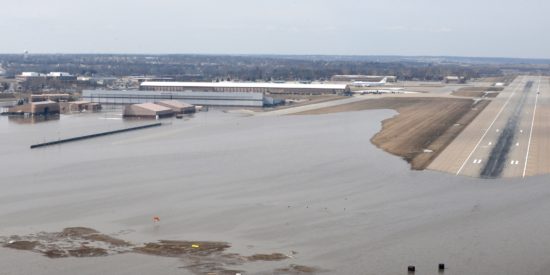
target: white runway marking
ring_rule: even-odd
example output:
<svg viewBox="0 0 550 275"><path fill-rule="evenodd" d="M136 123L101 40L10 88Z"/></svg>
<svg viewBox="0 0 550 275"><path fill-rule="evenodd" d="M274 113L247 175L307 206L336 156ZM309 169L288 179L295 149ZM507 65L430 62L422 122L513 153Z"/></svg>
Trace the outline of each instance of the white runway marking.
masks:
<svg viewBox="0 0 550 275"><path fill-rule="evenodd" d="M473 154L477 149L485 137L496 121L499 117L502 112L508 104L513 96L521 85L520 84L524 82L520 80L520 82L516 87L500 110L497 114L494 119L491 123L478 142L465 160L455 175L459 175L462 170Z"/></svg>
<svg viewBox="0 0 550 275"><path fill-rule="evenodd" d="M532 136L534 125L536 113L537 105L540 90L540 86L541 78L539 75L539 80L537 90L537 94L535 99L535 103L531 125L528 143L527 149L524 166L522 177L525 177L526 173L527 165L529 154Z"/></svg>

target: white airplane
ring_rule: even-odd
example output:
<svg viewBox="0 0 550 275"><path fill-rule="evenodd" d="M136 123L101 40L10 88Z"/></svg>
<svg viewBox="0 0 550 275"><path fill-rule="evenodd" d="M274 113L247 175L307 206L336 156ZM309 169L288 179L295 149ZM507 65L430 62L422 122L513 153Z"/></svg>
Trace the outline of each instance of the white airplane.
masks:
<svg viewBox="0 0 550 275"><path fill-rule="evenodd" d="M376 89L364 90L352 91L353 94L358 94L362 95L369 94L387 94L389 93L396 94L404 93L403 88L384 88L382 89Z"/></svg>
<svg viewBox="0 0 550 275"><path fill-rule="evenodd" d="M358 81L354 81L352 84L356 87L372 87L381 86L385 86L385 85L387 81L387 77L384 77L381 81L377 82L370 82Z"/></svg>

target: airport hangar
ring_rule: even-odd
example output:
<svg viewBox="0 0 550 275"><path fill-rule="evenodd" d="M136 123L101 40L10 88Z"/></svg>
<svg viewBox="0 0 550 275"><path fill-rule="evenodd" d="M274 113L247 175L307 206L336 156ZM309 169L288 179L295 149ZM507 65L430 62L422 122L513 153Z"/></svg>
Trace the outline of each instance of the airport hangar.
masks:
<svg viewBox="0 0 550 275"><path fill-rule="evenodd" d="M206 106L232 106L255 107L260 107L272 104L273 98L265 97L263 93L252 92L248 93L240 92L232 92L228 93L222 92L208 92L186 91L147 91L131 90L127 91L113 90L84 90L82 94L82 98L92 102L104 104L130 104L151 103L168 100L174 100L184 102L188 104Z"/></svg>
<svg viewBox="0 0 550 275"><path fill-rule="evenodd" d="M140 90L126 91L92 90L87 90L83 91L82 97L87 100L94 102L106 104L127 104L153 102L163 100L176 100L195 105L220 106L237 106L258 107L274 105L280 103L268 95L272 94L294 94L309 95L332 94L344 94L349 93L349 87L345 84L313 84L291 83L256 83L234 82L143 82L140 86Z"/></svg>
<svg viewBox="0 0 550 275"><path fill-rule="evenodd" d="M270 94L306 94L310 95L323 94L344 94L350 90L346 84L315 84L293 83L284 83L232 82L143 82L140 86L140 90L147 91L188 91L186 90L197 91L224 92L260 92Z"/></svg>

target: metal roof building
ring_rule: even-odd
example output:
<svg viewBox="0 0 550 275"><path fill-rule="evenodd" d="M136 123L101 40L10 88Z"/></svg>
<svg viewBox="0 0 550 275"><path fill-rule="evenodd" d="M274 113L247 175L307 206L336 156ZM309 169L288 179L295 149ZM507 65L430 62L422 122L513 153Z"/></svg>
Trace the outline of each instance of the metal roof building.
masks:
<svg viewBox="0 0 550 275"><path fill-rule="evenodd" d="M101 105L98 103L93 103L89 101L72 101L68 102L61 102L59 103L60 107L60 112L63 113L75 112L92 111L97 111L101 110Z"/></svg>
<svg viewBox="0 0 550 275"><path fill-rule="evenodd" d="M155 104L170 108L176 113L180 114L189 113L194 113L195 111L195 106L188 104L184 102L173 100L167 100L163 101L155 102Z"/></svg>
<svg viewBox="0 0 550 275"><path fill-rule="evenodd" d="M134 104L126 106L123 113L123 117L137 117L154 118L158 118L169 117L174 115L174 111L170 108L155 104L151 103L143 103L139 104Z"/></svg>
<svg viewBox="0 0 550 275"><path fill-rule="evenodd" d="M348 85L344 84L314 84L292 83L279 83L239 82L143 82L140 86L140 90L147 91L199 91L222 92L240 92L244 93L253 92L258 92L272 94L343 94L349 90Z"/></svg>
<svg viewBox="0 0 550 275"><path fill-rule="evenodd" d="M263 107L266 98L263 93L253 92L215 92L193 91L139 91L135 90L129 91L105 90L84 90L82 94L82 98L90 101L105 104L131 104L138 103L155 102L167 100L173 100L182 101L194 105L229 106Z"/></svg>
<svg viewBox="0 0 550 275"><path fill-rule="evenodd" d="M43 101L41 102L31 102L23 105L19 105L9 108L8 111L9 114L19 114L24 115L22 114L37 115L41 115L60 114L60 107L59 103L51 101Z"/></svg>

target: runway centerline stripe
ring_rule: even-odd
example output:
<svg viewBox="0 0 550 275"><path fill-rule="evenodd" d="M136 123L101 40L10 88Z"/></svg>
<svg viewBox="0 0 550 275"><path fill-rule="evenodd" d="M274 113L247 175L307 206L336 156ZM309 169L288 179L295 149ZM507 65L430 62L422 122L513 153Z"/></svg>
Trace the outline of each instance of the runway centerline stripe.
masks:
<svg viewBox="0 0 550 275"><path fill-rule="evenodd" d="M520 81L520 82L516 87L498 113L492 122L486 130L478 142L463 163L455 175L459 175L461 171L462 171L466 164L472 156L477 149L496 121L499 117L502 112L508 104L513 96L521 85L521 84L524 81Z"/></svg>
<svg viewBox="0 0 550 275"><path fill-rule="evenodd" d="M480 176L483 178L495 178L500 176L505 166L505 163L511 148L513 140L515 139L515 133L518 126L525 103L528 97L528 94L532 87L534 81L529 80L525 85L523 92L520 99L516 104L513 113L508 119L505 126L489 156L487 163L481 172ZM513 162L514 165L519 164L519 161L515 160Z"/></svg>

